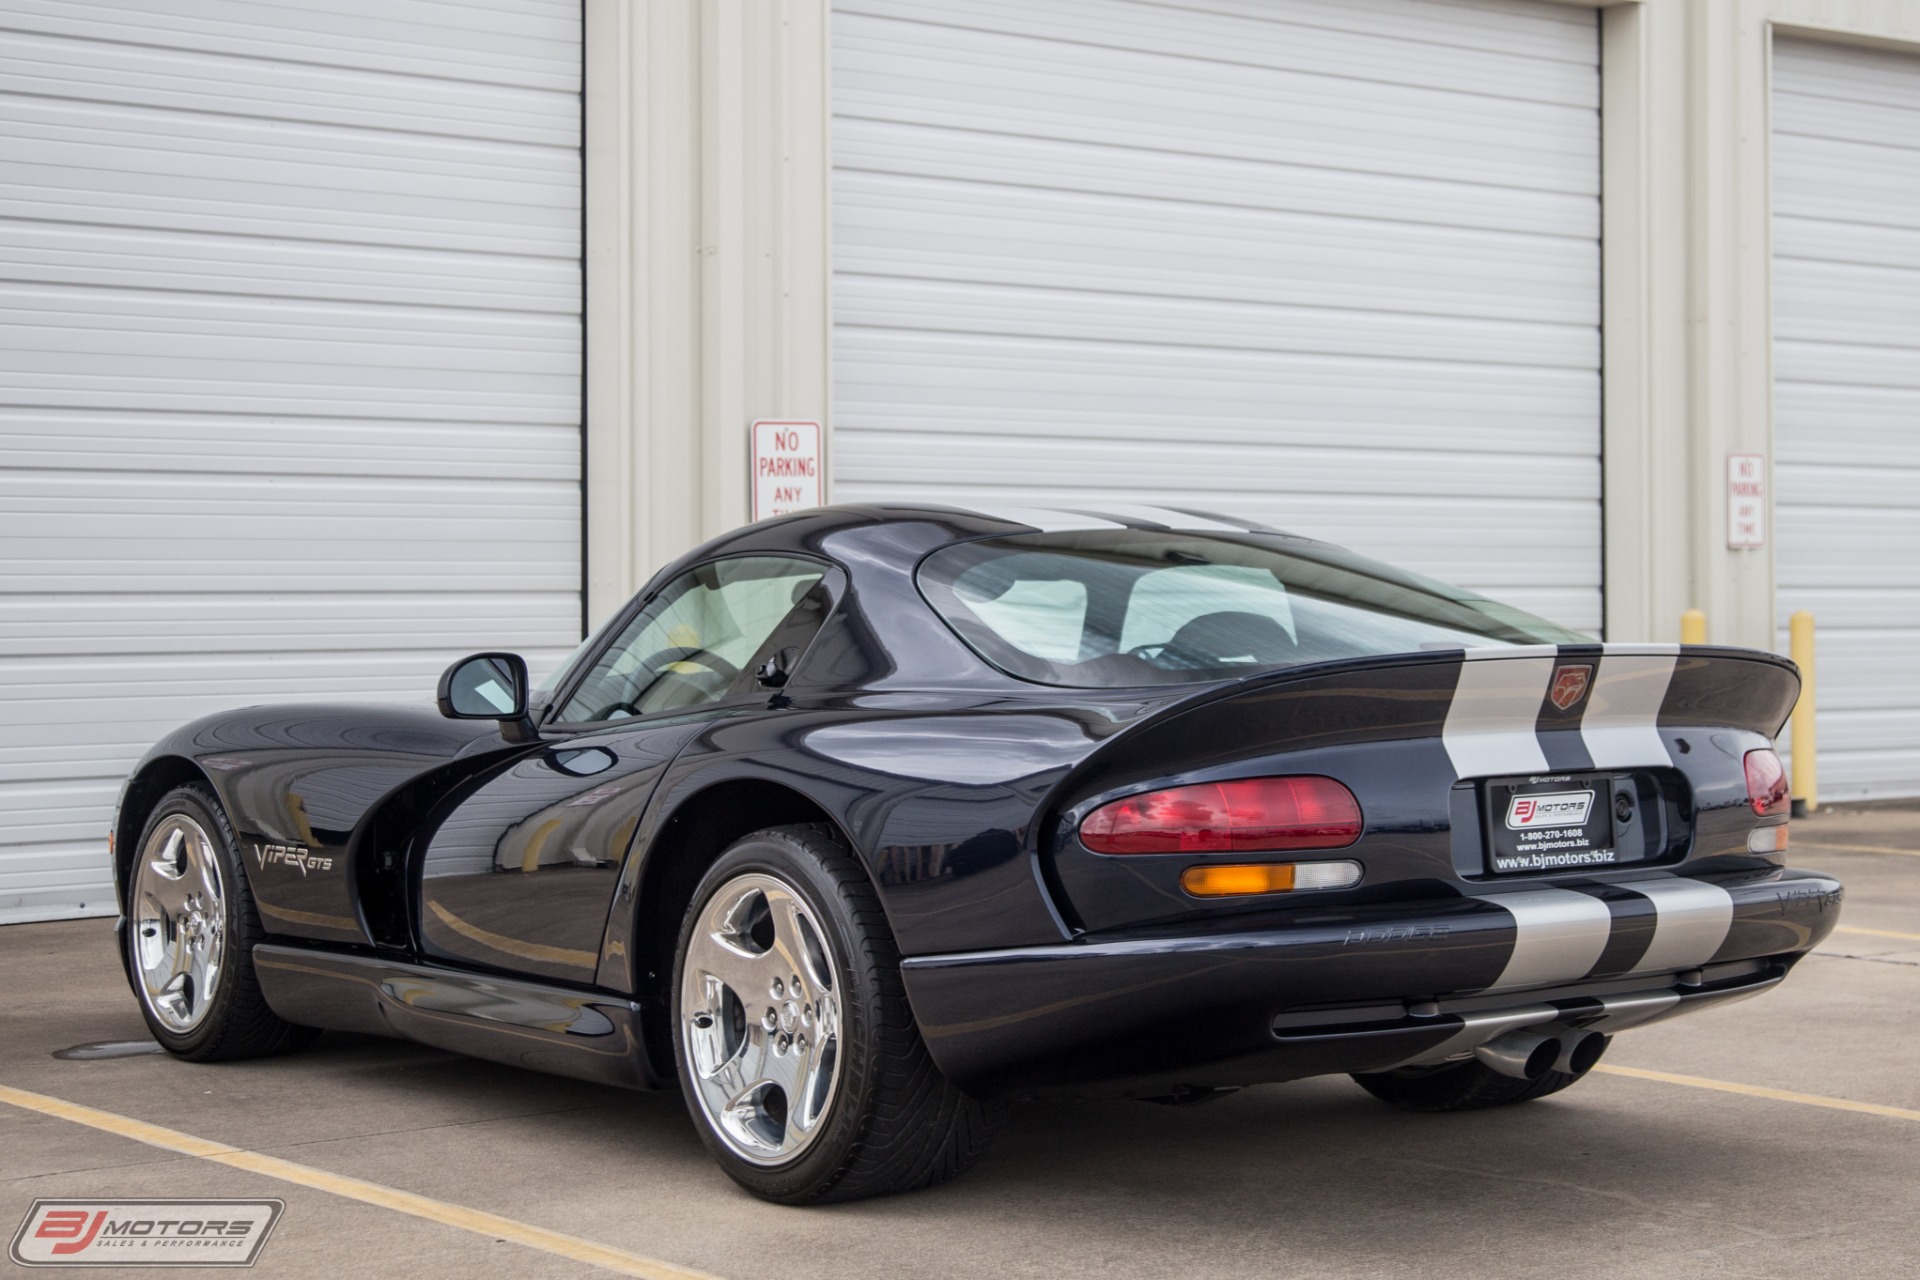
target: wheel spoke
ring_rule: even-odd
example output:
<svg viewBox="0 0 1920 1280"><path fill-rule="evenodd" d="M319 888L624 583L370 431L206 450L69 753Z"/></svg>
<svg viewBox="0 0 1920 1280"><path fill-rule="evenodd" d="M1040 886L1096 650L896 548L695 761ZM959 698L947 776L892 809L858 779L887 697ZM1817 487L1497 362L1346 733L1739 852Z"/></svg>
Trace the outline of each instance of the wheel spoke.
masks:
<svg viewBox="0 0 1920 1280"><path fill-rule="evenodd" d="M787 975L806 977L802 972L806 948L803 938L799 906L792 897L783 894L770 898L769 905L774 931L773 953L778 955Z"/></svg>
<svg viewBox="0 0 1920 1280"><path fill-rule="evenodd" d="M776 1041L770 1052L764 1068L768 1082L778 1086L785 1095L790 1120L799 1107L801 1087L809 1072L811 1056L811 1041L805 1051L797 1049L795 1037L788 1035Z"/></svg>
<svg viewBox="0 0 1920 1280"><path fill-rule="evenodd" d="M712 932L697 940L701 944L695 956L689 957L693 967L700 975L711 978L730 989L741 1002L755 1012L766 1001L773 968L764 958L744 951L737 942L718 932Z"/></svg>
<svg viewBox="0 0 1920 1280"><path fill-rule="evenodd" d="M826 992L811 1006L810 1027L806 1029L806 1069L792 1106L789 1123L803 1130L809 1130L819 1121L829 1099L839 1057L839 1009L837 997Z"/></svg>
<svg viewBox="0 0 1920 1280"><path fill-rule="evenodd" d="M190 1020L191 1012L184 997L184 990L187 978L180 974L164 985L156 995L157 1004L169 1013L175 1021L185 1023Z"/></svg>
<svg viewBox="0 0 1920 1280"><path fill-rule="evenodd" d="M142 924L139 942L139 963L142 986L150 997L159 997L176 975L174 961L177 944L168 937L164 922L156 920Z"/></svg>
<svg viewBox="0 0 1920 1280"><path fill-rule="evenodd" d="M181 977L189 972L191 965L191 957L186 934L175 922L167 952L167 962L166 985L171 986Z"/></svg>
<svg viewBox="0 0 1920 1280"><path fill-rule="evenodd" d="M726 1005L724 984L711 975L699 975L699 1001L686 1000L689 1006L685 1011L687 1022L686 1032L689 1046L693 1053L692 1069L702 1079L712 1079L721 1071L729 1057L726 1049L728 1009Z"/></svg>
<svg viewBox="0 0 1920 1280"><path fill-rule="evenodd" d="M183 851L186 847L185 831L176 828L170 834L161 849L148 858L147 869L152 873L144 878L148 888L148 896L169 916L176 914L184 907L187 890L183 880L181 864Z"/></svg>
<svg viewBox="0 0 1920 1280"><path fill-rule="evenodd" d="M809 1039L805 1051L795 1053L794 1083L788 1091L789 1104L788 1117L789 1128L799 1134L809 1133L820 1120L827 1085L837 1056L837 1046L823 1046Z"/></svg>
<svg viewBox="0 0 1920 1280"><path fill-rule="evenodd" d="M209 904L222 898L212 849L203 839L187 845L187 867L181 881L190 887L190 892L196 892L201 895L203 904Z"/></svg>
<svg viewBox="0 0 1920 1280"><path fill-rule="evenodd" d="M202 938L195 944L189 945L185 955L190 1011L196 1011L206 1005L212 996L212 985L217 975L210 939Z"/></svg>
<svg viewBox="0 0 1920 1280"><path fill-rule="evenodd" d="M760 1027L750 1024L739 1060L740 1084L729 1105L738 1106L743 1098L772 1084L779 1083L772 1068L775 1060L771 1048L772 1037Z"/></svg>

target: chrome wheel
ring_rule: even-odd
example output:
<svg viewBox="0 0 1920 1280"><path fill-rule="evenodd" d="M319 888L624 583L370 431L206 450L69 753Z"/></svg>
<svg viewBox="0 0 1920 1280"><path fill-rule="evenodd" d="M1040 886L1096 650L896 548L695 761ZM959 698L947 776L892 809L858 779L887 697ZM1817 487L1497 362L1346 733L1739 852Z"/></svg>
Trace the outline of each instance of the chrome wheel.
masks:
<svg viewBox="0 0 1920 1280"><path fill-rule="evenodd" d="M680 984L682 1048L700 1108L711 1127L735 1154L757 1164L779 1164L799 1156L817 1139L834 1098L840 1068L841 1007L835 979L838 969L824 933L803 899L781 879L765 873L749 873L728 880L703 905L687 943Z"/></svg>
<svg viewBox="0 0 1920 1280"><path fill-rule="evenodd" d="M226 905L217 853L208 832L190 816L177 813L165 817L150 833L136 863L130 908L132 953L144 1002L157 1020L169 1031L185 1034L198 1026L205 1018L220 985L224 962Z"/></svg>

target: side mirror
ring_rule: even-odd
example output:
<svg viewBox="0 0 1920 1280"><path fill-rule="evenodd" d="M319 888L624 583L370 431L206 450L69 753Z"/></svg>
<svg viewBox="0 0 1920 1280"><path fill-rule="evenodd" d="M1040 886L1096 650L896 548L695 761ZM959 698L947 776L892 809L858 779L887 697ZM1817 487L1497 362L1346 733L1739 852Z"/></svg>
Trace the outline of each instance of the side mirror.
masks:
<svg viewBox="0 0 1920 1280"><path fill-rule="evenodd" d="M503 736L510 742L530 742L538 738L527 710L529 679L526 663L519 655L507 653L481 653L459 660L447 668L438 683L437 700L441 714L449 718L499 720Z"/></svg>

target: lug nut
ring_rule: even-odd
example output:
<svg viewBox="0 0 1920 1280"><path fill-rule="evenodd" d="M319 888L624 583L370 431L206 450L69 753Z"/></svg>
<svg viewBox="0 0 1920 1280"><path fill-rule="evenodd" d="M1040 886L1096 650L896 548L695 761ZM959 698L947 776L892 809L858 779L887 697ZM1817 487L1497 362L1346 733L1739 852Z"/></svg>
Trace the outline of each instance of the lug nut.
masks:
<svg viewBox="0 0 1920 1280"><path fill-rule="evenodd" d="M778 1016L775 1010L769 1006L761 1020L761 1024L764 1030L772 1032L778 1028Z"/></svg>
<svg viewBox="0 0 1920 1280"><path fill-rule="evenodd" d="M783 997L784 993L784 988L782 980L777 977L772 980L770 991L773 998L777 1000Z"/></svg>

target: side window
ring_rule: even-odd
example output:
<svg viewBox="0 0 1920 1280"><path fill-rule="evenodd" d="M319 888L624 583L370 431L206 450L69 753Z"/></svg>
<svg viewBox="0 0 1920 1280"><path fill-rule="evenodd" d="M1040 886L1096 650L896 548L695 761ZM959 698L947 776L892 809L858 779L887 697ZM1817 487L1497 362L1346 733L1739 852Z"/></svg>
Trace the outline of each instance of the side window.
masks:
<svg viewBox="0 0 1920 1280"><path fill-rule="evenodd" d="M814 628L824 607L824 591L816 591L826 570L812 562L773 557L745 557L715 561L692 569L669 584L623 630L587 674L554 721L567 724L589 723L696 707L722 700L732 691L772 639L790 643L809 617Z"/></svg>

